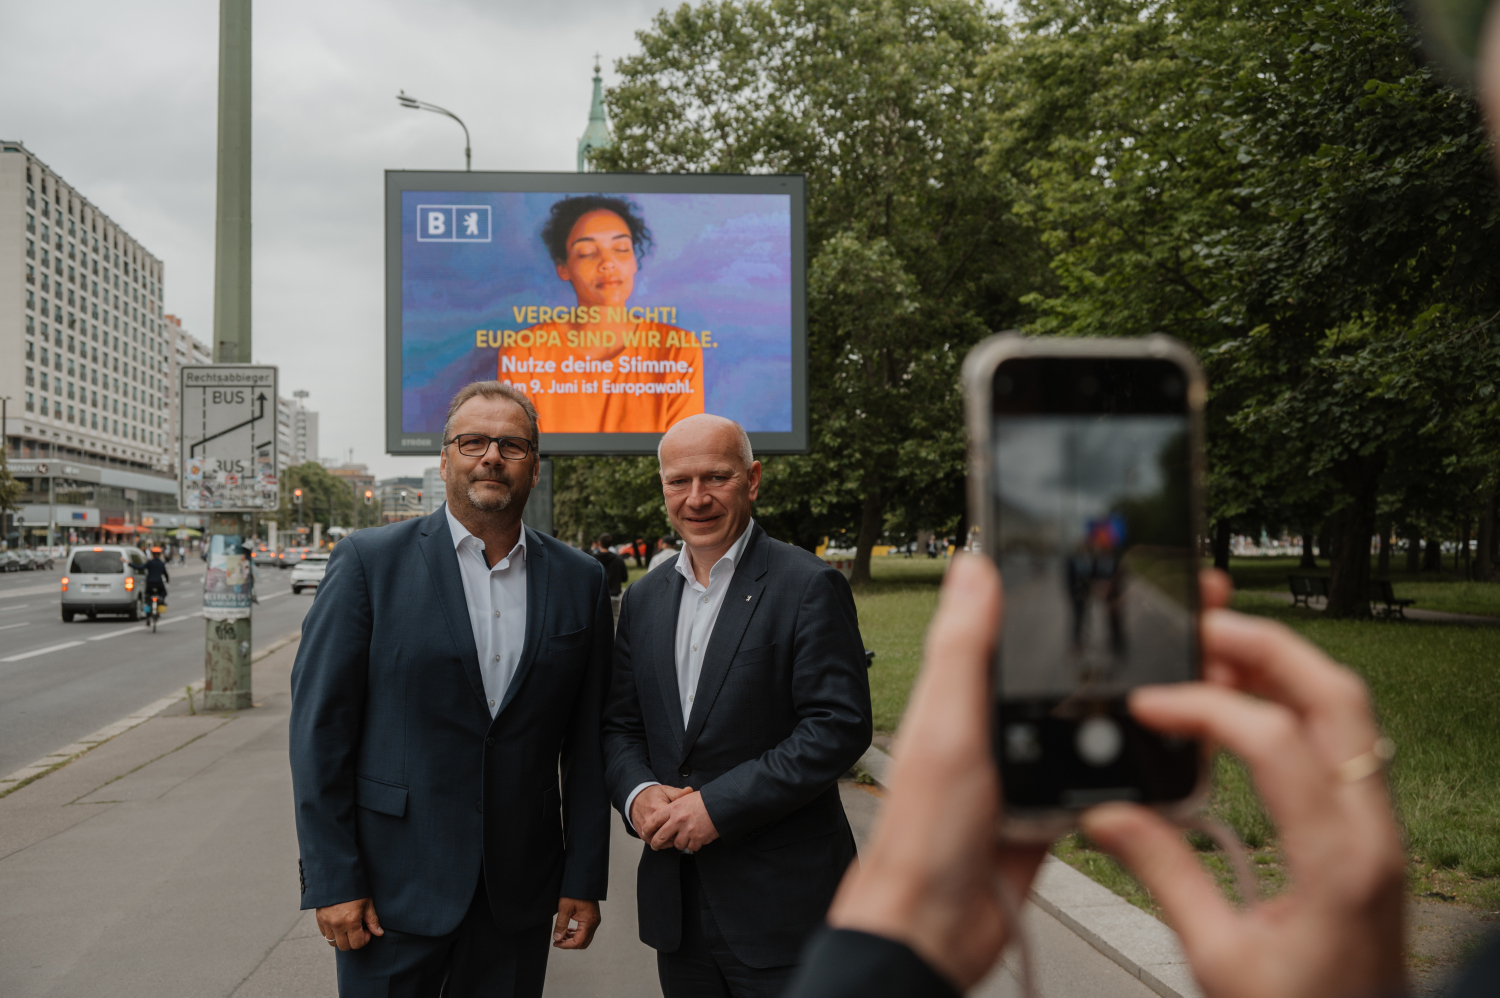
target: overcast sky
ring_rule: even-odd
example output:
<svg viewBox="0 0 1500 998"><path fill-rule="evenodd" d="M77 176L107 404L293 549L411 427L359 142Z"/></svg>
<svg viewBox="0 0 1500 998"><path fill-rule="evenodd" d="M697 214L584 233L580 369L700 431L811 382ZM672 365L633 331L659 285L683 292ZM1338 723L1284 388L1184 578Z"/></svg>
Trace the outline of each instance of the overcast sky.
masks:
<svg viewBox="0 0 1500 998"><path fill-rule="evenodd" d="M254 361L280 365L282 394L308 389L307 405L320 413L320 454L368 464L378 477L419 473L436 458L395 458L384 454L383 170L392 168L463 169L463 134L455 122L435 114L400 109L394 98L398 89L452 109L466 120L472 136L474 170L572 170L590 104L593 52L603 53L606 86L612 81L611 61L636 50L635 32L646 27L662 3L651 0L394 3L390 0L258 0L254 12ZM205 0L137 0L129 4L94 2L0 4L0 138L17 139L165 262L165 308L205 343L212 340L218 4Z"/></svg>

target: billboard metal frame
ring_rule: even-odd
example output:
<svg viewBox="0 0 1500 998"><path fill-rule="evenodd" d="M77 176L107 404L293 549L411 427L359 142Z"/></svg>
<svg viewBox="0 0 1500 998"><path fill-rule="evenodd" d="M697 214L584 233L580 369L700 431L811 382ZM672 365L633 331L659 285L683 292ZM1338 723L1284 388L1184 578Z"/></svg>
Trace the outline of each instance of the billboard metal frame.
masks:
<svg viewBox="0 0 1500 998"><path fill-rule="evenodd" d="M808 407L808 349L806 307L806 199L804 175L474 172L389 170L385 172L386 386L386 451L392 455L435 455L441 448L441 434L404 433L401 426L402 338L402 194L408 191L465 193L478 192L641 194L743 194L784 195L790 197L791 293L791 359L792 431L748 433L757 454L807 453L809 449ZM654 454L660 433L548 433L543 426L540 451L546 455Z"/></svg>

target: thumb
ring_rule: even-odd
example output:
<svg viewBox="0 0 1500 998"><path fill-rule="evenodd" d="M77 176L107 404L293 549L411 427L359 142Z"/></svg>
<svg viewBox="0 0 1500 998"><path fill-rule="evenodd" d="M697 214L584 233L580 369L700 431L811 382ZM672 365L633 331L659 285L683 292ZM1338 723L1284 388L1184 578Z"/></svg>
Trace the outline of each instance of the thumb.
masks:
<svg viewBox="0 0 1500 998"><path fill-rule="evenodd" d="M674 801L682 797L695 792L692 787L685 787L681 788L663 787L669 802Z"/></svg>
<svg viewBox="0 0 1500 998"><path fill-rule="evenodd" d="M572 904L565 899L559 902L558 911L554 927L553 941L558 942L564 939L569 929L569 922L572 916Z"/></svg>
<svg viewBox="0 0 1500 998"><path fill-rule="evenodd" d="M381 926L376 912L372 902L368 902L365 907L364 924L367 930L374 936L383 936L384 932Z"/></svg>

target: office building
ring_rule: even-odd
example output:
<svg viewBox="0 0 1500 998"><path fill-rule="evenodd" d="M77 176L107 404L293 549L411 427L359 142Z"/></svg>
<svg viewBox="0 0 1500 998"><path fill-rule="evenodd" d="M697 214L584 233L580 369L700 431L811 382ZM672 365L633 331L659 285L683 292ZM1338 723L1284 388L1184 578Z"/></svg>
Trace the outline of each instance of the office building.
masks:
<svg viewBox="0 0 1500 998"><path fill-rule="evenodd" d="M441 476L439 468L435 467L424 470L423 478L421 506L423 513L431 513L437 510L446 500L446 484Z"/></svg>
<svg viewBox="0 0 1500 998"><path fill-rule="evenodd" d="M58 460L149 475L171 474L167 379L170 363L162 309L164 270L162 262L98 207L18 141L0 141L0 396L10 396L6 451L17 458Z"/></svg>
<svg viewBox="0 0 1500 998"><path fill-rule="evenodd" d="M166 396L168 400L168 458L175 468L180 460L180 371L182 367L212 364L211 348L184 328L180 318L172 314L167 314L162 318L168 347L169 372Z"/></svg>
<svg viewBox="0 0 1500 998"><path fill-rule="evenodd" d="M423 515L423 479L415 477L395 477L375 482L375 500L379 505L383 521L388 522L412 518Z"/></svg>
<svg viewBox="0 0 1500 998"><path fill-rule="evenodd" d="M277 410L279 471L284 472L286 468L310 462L320 463L318 452L318 413L305 408L304 399L310 394L303 389L293 393L295 400L279 397Z"/></svg>

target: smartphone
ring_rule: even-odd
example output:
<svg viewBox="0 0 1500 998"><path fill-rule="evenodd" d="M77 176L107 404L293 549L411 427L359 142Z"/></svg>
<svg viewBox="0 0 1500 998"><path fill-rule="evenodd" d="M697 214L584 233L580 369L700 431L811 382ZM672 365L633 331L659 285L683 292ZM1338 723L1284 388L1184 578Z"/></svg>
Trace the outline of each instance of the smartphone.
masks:
<svg viewBox="0 0 1500 998"><path fill-rule="evenodd" d="M1200 677L1198 564L1205 382L1191 351L1164 335L1130 340L1036 338L1002 333L976 346L964 364L969 430L971 523L978 523L980 548L999 566L1006 606L993 663L992 742L1003 789L1003 838L1046 842L1072 829L1083 809L1107 801L1135 801L1177 817L1197 810L1206 794L1208 772L1203 747L1195 740L1163 735L1141 726L1129 714L1125 698L1136 685L1193 681Z"/></svg>

